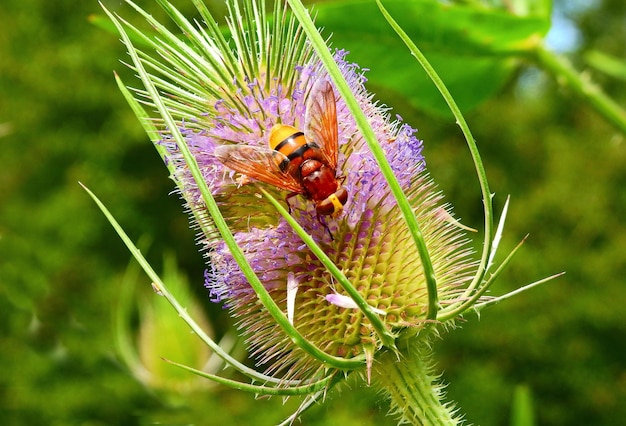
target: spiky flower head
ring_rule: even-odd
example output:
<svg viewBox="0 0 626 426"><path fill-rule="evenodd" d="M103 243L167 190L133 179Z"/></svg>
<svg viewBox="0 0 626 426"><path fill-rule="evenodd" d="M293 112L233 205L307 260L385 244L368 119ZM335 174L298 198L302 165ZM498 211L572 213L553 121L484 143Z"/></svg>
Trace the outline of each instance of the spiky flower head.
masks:
<svg viewBox="0 0 626 426"><path fill-rule="evenodd" d="M119 27L147 91L137 90L133 104L145 103L161 112L145 124L170 170L191 217L207 260L205 283L212 300L228 308L249 345L252 356L270 378L287 387L331 376L342 370L356 370L370 375L373 365L391 365L395 374L405 375L395 362L419 353L405 342L425 340L438 325L449 324L483 295L487 287L483 278L493 259L484 255L477 273L465 235L428 174L416 130L392 114L367 91L365 71L349 61L347 51L334 51L334 64L349 87L350 99L339 95L336 76L331 75L295 20L278 1L269 20L262 1L229 2L228 37L224 35L202 3L195 2L204 22L191 24L165 0L159 1L185 36L184 42L142 10L131 3L159 33L159 37L141 39L156 55L135 49L125 31L135 32L134 27L110 15ZM334 215L319 215L313 190L298 190L305 178L304 165L312 147L336 143L338 154L336 163L326 155L325 165L332 167L337 186L347 190L348 200ZM365 139L350 108L355 102L366 117L395 181L411 208L408 215L371 145ZM268 138L277 124L303 131L308 145L282 156ZM324 108L332 107L331 131L337 130L336 140L311 131L312 114L320 114L319 91L326 93ZM238 167L225 160L223 150L240 148L259 154L242 157ZM289 166L291 162L303 165L283 177L296 183L281 185L275 162ZM422 375L414 381L434 380L427 366L419 363ZM258 179L264 168L273 169L273 180ZM414 406L417 417L423 408ZM416 372L409 367L407 377ZM431 390L438 397L440 389Z"/></svg>
<svg viewBox="0 0 626 426"><path fill-rule="evenodd" d="M383 344L369 321L292 228L259 193L259 185L283 200L290 193L249 178L224 165L213 152L222 145L242 145L267 149L269 130L279 122L306 131L308 115L317 85L331 80L296 23L277 8L273 27L266 19L260 4L252 3L253 9L241 11L235 2L231 4L229 27L234 49L204 35L201 28L187 31L194 47L182 54L168 46L160 46L170 75L181 75L177 88L163 83L161 89L176 117L183 135L238 244L257 276L283 312L290 312L291 321L304 338L331 356L351 358L378 350ZM339 157L336 174L350 195L344 210L336 216L318 217L314 203L302 196L294 196L285 201L293 217L306 230L379 316L386 328L397 333L415 333L425 325L428 303L424 273L419 254L388 185L349 112L344 100L336 93ZM359 104L368 119L403 190L415 211L436 272L441 305L457 300L459 287L469 278L473 269L461 230L449 221L441 196L427 174L420 141L415 129L393 116L365 89L365 72L348 60L347 52L339 50L333 55ZM325 366L296 345L264 308L225 243L216 234L195 181L177 145L164 128L159 143L167 149L166 161L174 165L174 178L200 233L200 238L208 263L205 283L214 301L223 303L231 312L257 360L270 373L289 379L307 379ZM256 28L245 27L254 17Z"/></svg>
<svg viewBox="0 0 626 426"><path fill-rule="evenodd" d="M248 262L281 309L287 313L290 293L295 295L292 323L305 338L330 355L351 358L382 347L373 327L293 229L259 193L259 185L284 200L289 193L246 177L223 164L214 153L218 146L233 144L267 148L270 128L281 122L304 130L315 86L331 79L306 40L296 22L277 7L273 26L265 17L261 4L254 2L243 12L235 2L229 3L232 44L227 45L207 35L202 26L185 28L192 46L159 45L161 73L179 78L176 82L156 81L207 183ZM300 195L287 199L291 214L339 268L371 307L375 308L389 331L415 333L425 325L428 301L421 259L389 187L349 112L344 100L336 93L339 157L336 174L350 196L345 208L337 216L318 217L314 203ZM441 305L458 301L459 288L474 272L460 228L449 219L446 206L426 170L421 141L416 136L416 130L395 117L365 89L366 73L348 60L346 51L337 50L333 56L367 117L400 184L415 211L436 272ZM166 127L158 143L166 149L166 161L174 167L174 179L200 233L200 241L208 262L205 282L212 299L229 308L251 347L253 355L268 371L292 379L306 379L324 366L297 346L287 336L260 303L225 243L219 238L188 166ZM255 28L245 26L256 19Z"/></svg>

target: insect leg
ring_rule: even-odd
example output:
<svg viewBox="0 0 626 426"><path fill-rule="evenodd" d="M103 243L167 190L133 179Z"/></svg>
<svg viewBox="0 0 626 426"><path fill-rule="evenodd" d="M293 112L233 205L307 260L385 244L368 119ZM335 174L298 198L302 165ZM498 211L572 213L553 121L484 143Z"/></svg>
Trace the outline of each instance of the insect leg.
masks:
<svg viewBox="0 0 626 426"><path fill-rule="evenodd" d="M318 212L317 217L317 219L321 225L325 228L329 235L331 239L331 241L334 241L334 238L329 228L323 215L320 215Z"/></svg>
<svg viewBox="0 0 626 426"><path fill-rule="evenodd" d="M286 196L285 200L287 204L289 213L291 216L292 210L290 202L290 199L300 194L297 194L299 193L293 192Z"/></svg>

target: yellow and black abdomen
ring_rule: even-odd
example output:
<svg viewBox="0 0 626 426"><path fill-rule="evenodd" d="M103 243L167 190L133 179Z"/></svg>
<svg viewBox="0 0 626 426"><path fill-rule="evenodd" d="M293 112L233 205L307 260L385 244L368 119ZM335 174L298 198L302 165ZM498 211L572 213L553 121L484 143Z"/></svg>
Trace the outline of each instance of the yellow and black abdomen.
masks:
<svg viewBox="0 0 626 426"><path fill-rule="evenodd" d="M275 157L281 170L290 173L298 172L304 156L307 151L311 149L303 133L294 127L289 125L277 124L271 129L269 137L269 147L283 155Z"/></svg>

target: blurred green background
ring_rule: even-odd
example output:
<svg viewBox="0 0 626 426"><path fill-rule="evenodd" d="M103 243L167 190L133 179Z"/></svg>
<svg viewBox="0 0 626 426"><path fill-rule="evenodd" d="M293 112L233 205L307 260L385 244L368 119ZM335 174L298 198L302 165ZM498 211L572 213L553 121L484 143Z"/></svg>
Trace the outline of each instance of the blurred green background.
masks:
<svg viewBox="0 0 626 426"><path fill-rule="evenodd" d="M183 387L154 391L136 381L117 353L113 322L124 291L131 287L138 300L151 300L150 281L136 271L129 254L77 181L83 182L101 198L134 240L145 241L145 254L159 271L168 255L175 255L177 272L185 277L218 338L233 326L225 311L209 302L202 285L204 265L177 196L167 194L174 188L161 161L114 84L113 69L130 83L134 75L118 61L127 57L117 36L91 25L88 16L102 13L96 1L3 0L0 4L0 287L0 420L7 425L197 424L201 425L276 424L294 410L299 401L263 400L222 387ZM538 278L564 270L568 273L558 280L518 296L483 312L480 321L470 315L462 327L446 335L435 347L450 399L456 401L470 423L485 425L509 424L514 390L522 385L531 391L537 425L620 425L626 418L626 290L626 140L615 128L539 69L522 63L498 90L466 115L478 142L499 210L507 194L512 198L502 249L510 249L528 232L531 237L494 290L501 294ZM551 45L564 50L579 70L587 71L617 103L626 104L626 82L593 69L590 52L599 51L626 60L626 6L622 0L557 3ZM417 129L424 140L428 169L466 224L480 228L481 203L462 136L452 119L424 112L392 90L380 89L380 98ZM374 391L355 383L303 415L304 425L363 425L396 424L385 416L386 404ZM144 0L140 4L159 17L159 7ZM119 1L107 1L112 10L129 11ZM190 2L180 1L175 4L193 17ZM224 5L216 1L211 8L223 14ZM138 327L140 316L134 313L129 320ZM140 347L149 352L153 347L144 339ZM172 338L164 333L156 339L167 342ZM376 62L359 64L376 70Z"/></svg>

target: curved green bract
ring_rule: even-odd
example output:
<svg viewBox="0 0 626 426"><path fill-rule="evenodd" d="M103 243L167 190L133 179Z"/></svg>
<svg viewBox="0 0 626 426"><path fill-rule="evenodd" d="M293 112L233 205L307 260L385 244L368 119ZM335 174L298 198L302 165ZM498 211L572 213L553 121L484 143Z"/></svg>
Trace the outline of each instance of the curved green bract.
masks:
<svg viewBox="0 0 626 426"><path fill-rule="evenodd" d="M300 0L287 0L314 48L347 105L356 123L358 128L369 147L398 204L410 234L419 252L429 295L429 305L426 319L436 319L438 302L436 279L431 259L413 209L398 182L377 140L372 128L340 70L321 35Z"/></svg>

